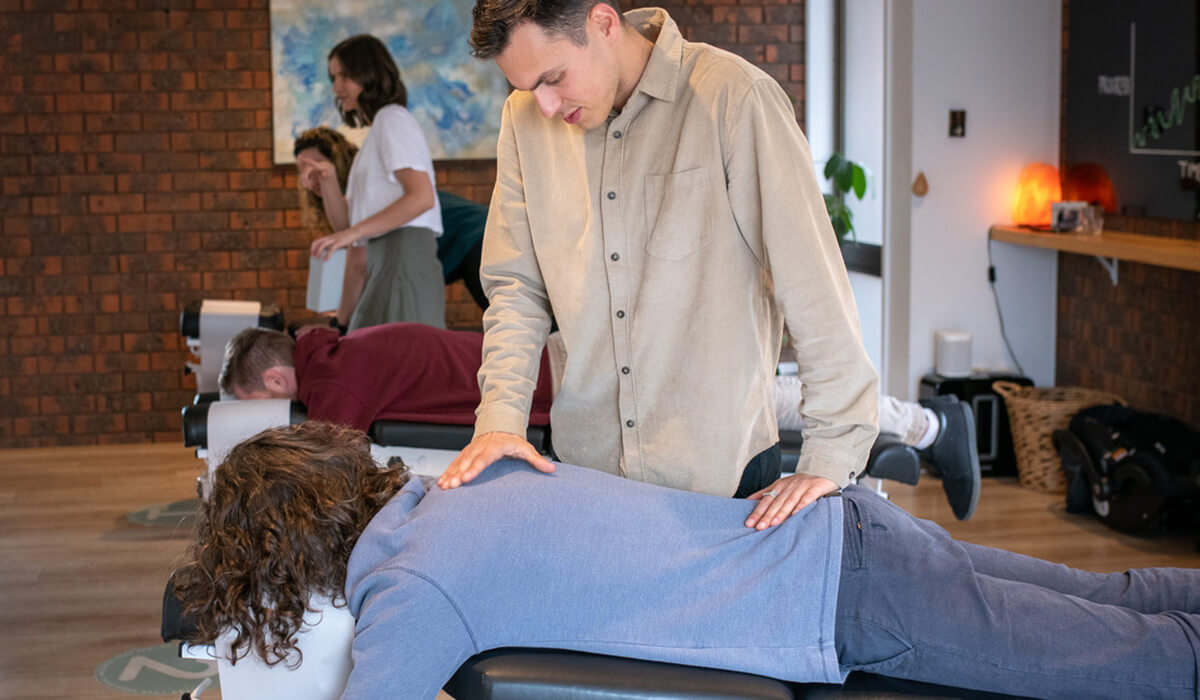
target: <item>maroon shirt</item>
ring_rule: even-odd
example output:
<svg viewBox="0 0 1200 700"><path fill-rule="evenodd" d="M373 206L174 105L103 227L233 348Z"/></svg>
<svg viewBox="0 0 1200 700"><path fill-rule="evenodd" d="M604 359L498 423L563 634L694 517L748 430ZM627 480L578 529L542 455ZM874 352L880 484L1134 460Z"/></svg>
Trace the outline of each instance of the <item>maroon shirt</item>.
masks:
<svg viewBox="0 0 1200 700"><path fill-rule="evenodd" d="M302 334L296 343L294 355L299 400L306 405L308 418L349 425L365 431L378 419L472 426L481 397L476 375L481 363L483 334L475 332L449 331L415 323L393 323L356 330L340 338L333 329L318 329ZM543 349L538 383L532 399L530 425L548 425L552 388L548 358Z"/></svg>

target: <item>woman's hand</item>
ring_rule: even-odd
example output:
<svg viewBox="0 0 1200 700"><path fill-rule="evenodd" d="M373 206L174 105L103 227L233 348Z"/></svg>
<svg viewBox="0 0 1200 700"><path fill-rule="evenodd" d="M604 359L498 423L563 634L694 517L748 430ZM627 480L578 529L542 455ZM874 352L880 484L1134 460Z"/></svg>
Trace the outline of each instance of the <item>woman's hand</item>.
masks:
<svg viewBox="0 0 1200 700"><path fill-rule="evenodd" d="M302 152L297 158L298 174L301 185L318 196L322 196L321 183L325 180L331 180L336 181L336 169L333 163L323 157L317 158Z"/></svg>
<svg viewBox="0 0 1200 700"><path fill-rule="evenodd" d="M348 247L358 240L358 236L352 227L314 240L310 247L310 255L321 260L328 260L330 255L336 251Z"/></svg>

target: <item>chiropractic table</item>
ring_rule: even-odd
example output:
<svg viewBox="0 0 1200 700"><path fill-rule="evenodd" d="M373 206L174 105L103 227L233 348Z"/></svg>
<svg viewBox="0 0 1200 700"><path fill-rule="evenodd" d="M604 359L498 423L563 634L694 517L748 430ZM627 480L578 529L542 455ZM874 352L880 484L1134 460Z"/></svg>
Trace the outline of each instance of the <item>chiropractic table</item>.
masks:
<svg viewBox="0 0 1200 700"><path fill-rule="evenodd" d="M549 649L499 649L477 655L464 664L444 689L457 700L655 700L664 699L731 700L812 698L1001 698L994 695L895 680L861 673L851 674L845 686L796 684L740 673ZM188 365L198 376L196 401L183 409L184 442L208 462L208 473L200 478L200 495L205 498L211 474L235 444L265 429L304 421L304 406L286 399L245 401L217 400L216 382L225 343L243 328L255 325L282 328L282 316L269 308L264 311L254 302L204 302L185 309L181 326L190 348L202 357L201 365ZM232 666L226 658L232 636L223 636L212 646L181 644L181 655L202 660L217 659L223 700L275 697L291 700L321 700L338 697L351 669L350 653L354 622L347 610L318 599L300 635L305 661L295 670L282 664L270 667L251 656ZM373 456L381 465L399 457L418 476L437 477L472 436L473 427L378 420L370 429ZM915 484L919 476L919 457L895 436L883 434L873 447L864 476ZM162 635L165 641L180 639L184 621L169 581L164 598ZM783 431L781 437L785 473L795 467L801 441L799 434ZM550 426L530 426L527 437L543 454L551 454ZM395 689L396 697L403 697L403 689ZM210 352L215 344L221 354Z"/></svg>

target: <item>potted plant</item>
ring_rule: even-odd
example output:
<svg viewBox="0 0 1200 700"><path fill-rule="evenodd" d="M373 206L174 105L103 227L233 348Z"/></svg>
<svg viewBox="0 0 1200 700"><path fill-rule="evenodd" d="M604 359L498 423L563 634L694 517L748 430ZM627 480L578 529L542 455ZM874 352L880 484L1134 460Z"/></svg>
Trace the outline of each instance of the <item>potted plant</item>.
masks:
<svg viewBox="0 0 1200 700"><path fill-rule="evenodd" d="M826 208L839 243L843 243L847 234L856 242L851 210L844 200L845 195L852 192L858 200L863 200L866 188L866 178L864 169L857 163L844 157L841 153L833 153L828 160L824 169L824 175L832 184L832 193L823 195Z"/></svg>

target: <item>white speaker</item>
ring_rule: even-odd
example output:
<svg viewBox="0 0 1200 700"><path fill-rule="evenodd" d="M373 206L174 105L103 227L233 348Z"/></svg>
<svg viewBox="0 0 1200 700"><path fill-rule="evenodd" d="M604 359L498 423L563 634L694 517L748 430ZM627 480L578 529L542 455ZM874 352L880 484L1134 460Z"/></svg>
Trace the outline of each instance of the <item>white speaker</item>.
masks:
<svg viewBox="0 0 1200 700"><path fill-rule="evenodd" d="M971 336L968 332L943 330L935 332L935 371L944 377L968 377L971 373Z"/></svg>

